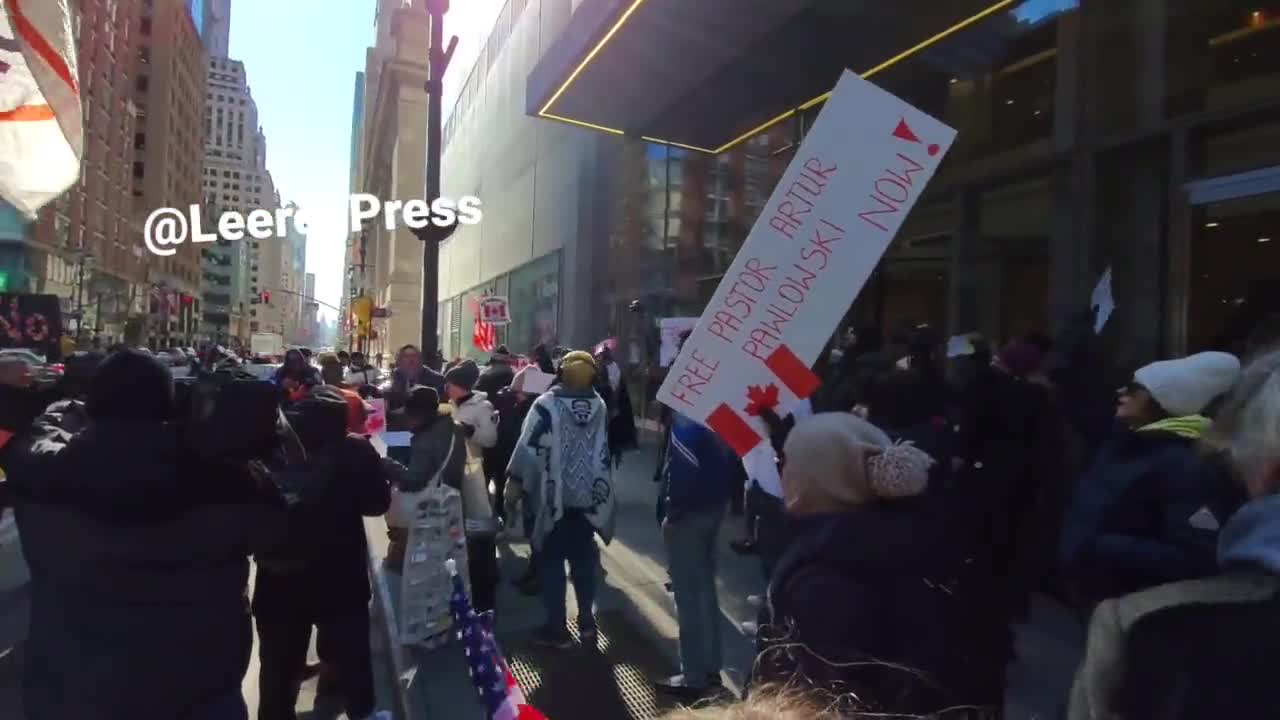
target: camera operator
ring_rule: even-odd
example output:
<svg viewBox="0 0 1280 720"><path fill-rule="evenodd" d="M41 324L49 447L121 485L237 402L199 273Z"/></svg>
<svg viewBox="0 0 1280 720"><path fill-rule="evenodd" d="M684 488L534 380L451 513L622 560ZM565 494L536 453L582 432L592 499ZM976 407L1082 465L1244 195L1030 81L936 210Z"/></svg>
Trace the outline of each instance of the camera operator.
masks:
<svg viewBox="0 0 1280 720"><path fill-rule="evenodd" d="M87 383L87 428L74 435L63 426L68 413L48 412L24 426L8 426L11 435L0 454L31 574L32 611L25 654L24 709L29 720L160 718L187 720L246 720L247 712L240 690L252 645L252 630L246 592L250 554L277 541L280 515L263 475L250 472L251 464L197 462L176 416L174 383L169 369L147 353L125 349L106 357ZM0 372L0 408L35 402L21 378ZM74 401L60 405L70 413L82 407Z"/></svg>
<svg viewBox="0 0 1280 720"><path fill-rule="evenodd" d="M390 505L390 492L378 453L363 436L348 433L348 403L335 387L320 386L290 409L289 419L308 457L276 472L277 480L293 500L289 510L289 538L272 552L259 555L253 610L258 623L260 667L260 720L295 720L294 709L305 666L313 626L318 627L323 662L331 664L350 719L359 720L373 715L375 699L370 648L368 556L362 516L382 516Z"/></svg>

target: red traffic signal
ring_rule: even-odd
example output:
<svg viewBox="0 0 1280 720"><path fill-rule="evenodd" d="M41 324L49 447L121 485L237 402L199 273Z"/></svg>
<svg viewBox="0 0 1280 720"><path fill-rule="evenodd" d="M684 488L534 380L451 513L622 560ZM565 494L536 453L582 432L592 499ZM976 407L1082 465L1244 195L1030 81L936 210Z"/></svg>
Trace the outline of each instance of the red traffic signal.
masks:
<svg viewBox="0 0 1280 720"><path fill-rule="evenodd" d="M265 305L270 303L270 291L262 291L261 296L262 301Z"/></svg>

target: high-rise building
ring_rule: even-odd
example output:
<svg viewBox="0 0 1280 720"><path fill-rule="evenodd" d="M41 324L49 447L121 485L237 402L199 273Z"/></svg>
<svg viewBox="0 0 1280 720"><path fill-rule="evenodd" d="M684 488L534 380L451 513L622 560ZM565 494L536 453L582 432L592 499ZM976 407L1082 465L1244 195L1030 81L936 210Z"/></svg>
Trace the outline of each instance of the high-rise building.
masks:
<svg viewBox="0 0 1280 720"><path fill-rule="evenodd" d="M283 242L282 249L284 254L280 278L281 301L285 302L282 309L286 338L298 338L303 332L303 310L306 303L305 287L306 277L305 269L307 236L296 222L288 222L287 227L287 235Z"/></svg>
<svg viewBox="0 0 1280 720"><path fill-rule="evenodd" d="M265 137L258 123L257 109L248 84L246 71L242 61L210 56L207 68L206 108L204 121L205 143L203 194L211 216L228 210L247 214L256 209L274 210L277 206L275 189L266 165ZM236 241L219 239L215 245L206 247L206 267L219 279L208 294L205 318L214 325L210 332L247 341L261 310L253 301L261 298L261 287L268 287L272 283L259 283L263 255L281 252L280 241L275 239L262 241L247 237Z"/></svg>
<svg viewBox="0 0 1280 720"><path fill-rule="evenodd" d="M344 254L343 283L338 322L339 342L342 346L350 344L347 332L352 298L363 289L363 269L360 265L361 233L353 232L348 235ZM355 77L351 133L351 143L349 167L349 191L355 193L361 187L365 82L365 72L357 72Z"/></svg>
<svg viewBox="0 0 1280 720"><path fill-rule="evenodd" d="M227 58L229 54L231 0L194 0L203 4L203 11L204 15L202 35L210 57Z"/></svg>
<svg viewBox="0 0 1280 720"><path fill-rule="evenodd" d="M205 52L185 0L151 0L143 3L137 27L140 42L133 96L138 109L138 125L134 140L135 156L131 167L133 183L133 210L138 218L144 218L155 209L166 207L183 209L202 203L201 180L204 155ZM148 257L148 280L153 288L150 301L150 344L159 347L192 345L199 337L201 270L199 245L184 243L169 257Z"/></svg>
<svg viewBox="0 0 1280 720"><path fill-rule="evenodd" d="M141 343L143 301L146 296L146 265L156 259L144 251L131 197L130 170L136 158L135 134L142 128L133 95L137 77L146 73L149 58L139 32L143 0L122 0L116 3L81 3L73 16L82 96L85 147L79 181L57 200L44 208L35 222L21 230L24 223L15 215L7 226L11 232L0 231L0 273L8 290L57 294L70 321L63 325L77 331L76 311L82 313L84 329L80 336L86 341L95 334L105 341L129 340Z"/></svg>
<svg viewBox="0 0 1280 720"><path fill-rule="evenodd" d="M408 5L400 0L378 0L375 46L366 52L366 80L362 140L360 190L382 198L422 198L425 188L427 98L425 91L430 20L421 3ZM359 257L368 266L363 274L365 292L377 306L391 309L392 317L376 323L377 345L366 348L371 354L407 344L434 343L434 339L421 338L422 264L422 243L403 223L394 230L387 230L385 224L371 222L363 233Z"/></svg>
<svg viewBox="0 0 1280 720"><path fill-rule="evenodd" d="M305 276L304 288L302 300L303 304L299 344L311 346L319 345L322 341L319 322L319 303L315 300L316 286L316 275L308 272Z"/></svg>

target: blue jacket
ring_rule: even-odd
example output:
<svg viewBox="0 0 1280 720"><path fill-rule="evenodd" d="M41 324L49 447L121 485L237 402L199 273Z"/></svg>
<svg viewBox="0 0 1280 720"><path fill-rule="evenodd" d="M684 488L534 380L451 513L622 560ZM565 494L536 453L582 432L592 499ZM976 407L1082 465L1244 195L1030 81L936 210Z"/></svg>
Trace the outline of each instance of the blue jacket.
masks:
<svg viewBox="0 0 1280 720"><path fill-rule="evenodd" d="M664 466L664 508L667 516L710 510L722 507L729 497L730 480L732 469L730 451L713 431L684 415L676 414L673 419Z"/></svg>
<svg viewBox="0 0 1280 720"><path fill-rule="evenodd" d="M1065 519L1060 546L1060 557L1064 570L1088 602L1096 602L1173 581L1205 576L1214 573L1217 532L1212 523L1192 523L1192 517L1203 511L1211 513L1219 526L1229 511L1207 465L1194 444L1199 432L1191 426L1197 418L1176 418L1168 422L1182 425L1174 431L1157 427L1136 431L1118 427L1099 451L1094 464L1081 479L1074 501Z"/></svg>

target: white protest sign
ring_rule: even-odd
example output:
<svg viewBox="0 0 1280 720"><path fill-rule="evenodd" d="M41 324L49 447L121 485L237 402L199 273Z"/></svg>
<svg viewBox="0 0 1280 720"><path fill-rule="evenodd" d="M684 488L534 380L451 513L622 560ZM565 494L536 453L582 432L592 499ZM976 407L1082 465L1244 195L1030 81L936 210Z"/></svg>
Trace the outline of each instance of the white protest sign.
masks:
<svg viewBox="0 0 1280 720"><path fill-rule="evenodd" d="M693 330L699 318L676 317L678 318L663 318L658 321L660 336L660 367L669 367L675 360L678 348L678 339L681 333Z"/></svg>
<svg viewBox="0 0 1280 720"><path fill-rule="evenodd" d="M656 400L714 429L741 455L747 455L767 434L758 414L763 407L790 407L815 391L819 382L809 369L879 261L957 135L954 130L852 72L845 72L790 163L658 392Z"/></svg>
<svg viewBox="0 0 1280 720"><path fill-rule="evenodd" d="M1105 326L1115 308L1111 281L1112 275L1111 268L1108 267L1096 285L1091 297L1091 307L1095 309L1096 315L1094 330L1095 334L1100 333Z"/></svg>
<svg viewBox="0 0 1280 720"><path fill-rule="evenodd" d="M485 322L495 326L504 326L510 324L509 304L507 298L503 296L486 296L479 301L479 309L478 316Z"/></svg>
<svg viewBox="0 0 1280 720"><path fill-rule="evenodd" d="M380 434L386 432L386 417L385 400L380 399L367 399L368 410L365 427L368 434Z"/></svg>

